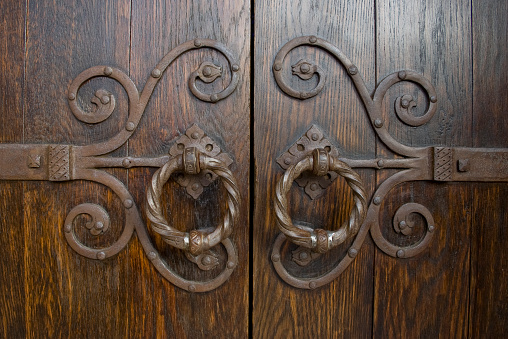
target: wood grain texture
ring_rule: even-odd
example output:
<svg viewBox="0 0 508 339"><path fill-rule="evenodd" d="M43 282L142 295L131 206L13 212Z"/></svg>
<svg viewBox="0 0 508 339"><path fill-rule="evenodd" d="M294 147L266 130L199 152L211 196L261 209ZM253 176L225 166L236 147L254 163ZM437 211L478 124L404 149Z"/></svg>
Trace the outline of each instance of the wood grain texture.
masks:
<svg viewBox="0 0 508 339"><path fill-rule="evenodd" d="M134 310L147 310L141 318L131 324L130 332L133 337L218 338L240 338L248 336L249 282L249 221L250 91L250 3L246 1L134 1L132 12L132 44L130 73L138 88L142 89L153 68L166 53L184 42L200 38L217 40L226 46L239 60L241 81L232 95L215 104L201 101L192 95L187 84L188 79L204 60L222 66L225 75L210 84L197 84L206 93L219 92L229 84L231 73L227 60L219 52L209 49L192 50L181 56L167 69L153 93L140 124L129 143L129 153L133 156L159 156L167 154L176 139L194 124L198 125L234 159L231 169L239 185L242 199L240 220L231 234L239 256L239 264L227 282L216 290L206 293L193 294L175 287L163 278L154 268L137 241L130 250L131 292L129 302ZM198 199L194 200L177 184L171 180L164 187L165 213L175 227L188 231L198 228L215 227L223 219L225 193L218 181L208 187ZM162 257L173 270L189 279L208 280L219 273L217 269L210 272L200 271L196 265L188 261L180 250L170 248L158 234L151 232L151 238ZM129 172L129 189L134 194L139 206L143 206L147 187L156 169L140 169Z"/></svg>
<svg viewBox="0 0 508 339"><path fill-rule="evenodd" d="M298 48L289 54L283 65L284 76L294 88L309 89L316 83L314 78L305 83L290 74L291 66L304 59L323 68L327 75L327 82L323 91L316 97L302 101L285 95L276 85L272 72L273 61L279 49L291 39L304 35L314 35L329 41L343 51L357 66L368 87L374 89L375 63L374 16L373 2L357 1L329 1L325 2L285 1L278 2L258 1L255 10L254 79L255 88L254 97L255 203L253 231L253 338L366 337L371 335L373 255L373 248L370 240L365 243L352 265L337 279L329 285L315 290L298 290L288 285L279 278L270 261L272 245L278 232L273 207L276 181L284 174L275 159L304 134L313 123L320 126L331 141L339 147L343 156L357 158L372 158L375 153L375 140L366 113L350 79L341 64L325 51L307 46ZM290 213L294 220L305 221L315 227L333 229L347 218L351 207L352 196L344 180L337 180L319 200L311 201L295 183L290 193ZM330 268L331 264L346 255L348 241L322 263ZM374 187L374 171L360 171L369 192ZM295 274L312 274L309 270L293 268ZM288 255L282 255L284 265L292 265Z"/></svg>
<svg viewBox="0 0 508 339"><path fill-rule="evenodd" d="M99 184L80 182L52 183L48 182L31 182L26 184L24 199L25 208L24 243L18 244L25 247L26 293L26 321L27 337L45 336L50 337L101 337L112 336L123 337L128 326L128 292L129 276L126 250L113 258L101 262L84 258L73 251L65 239L63 229L64 218L71 209L80 203L91 202L101 205L108 211L112 221L111 231L98 239L82 231L85 218L81 217L74 223L84 243L93 246L104 247L112 243L119 235L123 227L123 207L112 192ZM84 85L77 98L85 109L91 106L89 101L96 89L104 88L115 94L117 101L117 109L111 118L101 124L93 125L82 123L73 117L67 102L67 88L71 81L86 68L97 65L111 65L128 71L130 1L51 2L34 1L29 3L27 14L26 83L25 89L26 107L25 121L26 143L90 144L106 140L120 129L126 117L126 100L121 88L111 80L98 78ZM114 171L121 180L126 180L125 171ZM116 153L125 155L125 148Z"/></svg>
<svg viewBox="0 0 508 339"><path fill-rule="evenodd" d="M470 337L504 337L508 330L508 289L506 283L508 279L508 234L506 230L508 223L508 184L473 184L473 207L472 258L470 324ZM473 147L508 147L508 118L506 112L508 101L506 90L508 86L508 20L506 16L508 5L505 1L489 1L485 2L473 1L472 21L473 71Z"/></svg>
<svg viewBox="0 0 508 339"><path fill-rule="evenodd" d="M463 337L467 335L467 306L469 301L470 239L471 211L470 186L459 184L407 183L393 190L382 206L381 228L385 237L397 243L407 245L407 239L395 235L392 225L392 219L397 208L405 203L416 202L426 206L433 216L437 227L433 238L427 250L411 259L394 259L377 249L375 259L374 325L373 332L374 337ZM467 1L434 3L423 1L406 2L394 0L377 1L377 76L379 81L390 73L403 69L412 69L424 75L436 87L438 110L432 120L425 125L415 128L404 125L394 114L394 103L396 98L404 94L412 94L417 100L416 115L422 115L428 102L425 94L417 87L408 83L395 86L387 93L383 111L391 134L402 143L414 146L436 145L459 146L471 146L471 94L470 5ZM389 154L381 143L378 147L378 154ZM388 174L380 172L377 183L384 181ZM419 225L421 234L424 223L422 218Z"/></svg>
<svg viewBox="0 0 508 339"><path fill-rule="evenodd" d="M25 321L25 276L24 251L23 182L0 182L0 246L1 250L0 263L1 270L0 275L0 337L26 337ZM23 88L24 82L25 14L26 10L24 2L0 2L0 143L23 143Z"/></svg>

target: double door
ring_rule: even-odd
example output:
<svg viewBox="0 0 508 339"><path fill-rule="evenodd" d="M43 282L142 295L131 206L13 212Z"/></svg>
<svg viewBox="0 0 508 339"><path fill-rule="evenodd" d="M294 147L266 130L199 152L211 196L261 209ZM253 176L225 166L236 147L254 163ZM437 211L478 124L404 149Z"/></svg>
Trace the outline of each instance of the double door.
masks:
<svg viewBox="0 0 508 339"><path fill-rule="evenodd" d="M0 204L1 223L0 332L6 337L258 337L474 337L502 335L507 330L508 218L506 198L508 123L505 112L508 65L505 2L453 1L430 4L426 1L247 1L108 1L76 2L0 2L1 127ZM220 158L221 168L209 166L198 179L185 169L167 178L156 176L171 160L196 147L200 157ZM347 166L316 177L310 172L291 178L283 176L301 160L314 155L307 148L324 150ZM195 229L206 235L220 227L222 243L202 251L185 247ZM349 234L339 244L317 251L318 229L337 231L345 221ZM311 252L280 234L287 221L294 227L309 233ZM438 161L450 157L452 175L441 174ZM381 97L385 77L393 82Z"/></svg>

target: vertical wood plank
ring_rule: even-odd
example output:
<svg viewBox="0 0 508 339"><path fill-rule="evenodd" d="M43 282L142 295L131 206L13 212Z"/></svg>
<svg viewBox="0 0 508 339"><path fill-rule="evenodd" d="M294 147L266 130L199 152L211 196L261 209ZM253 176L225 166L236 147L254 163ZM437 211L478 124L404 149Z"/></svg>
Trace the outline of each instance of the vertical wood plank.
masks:
<svg viewBox="0 0 508 339"><path fill-rule="evenodd" d="M0 242L1 254L0 265L2 269L0 275L0 337L25 337L26 333L25 320L25 282L23 210L23 182L0 182ZM0 143L23 143L23 96L24 74L25 22L26 7L24 2L0 2Z"/></svg>
<svg viewBox="0 0 508 339"><path fill-rule="evenodd" d="M187 338L216 337L243 338L248 336L249 246L249 209L250 67L250 1L176 1L134 1L132 12L132 37L131 74L138 88L142 89L153 68L170 50L187 41L197 39L214 39L225 45L239 60L241 80L236 90L228 97L216 103L203 102L192 95L187 84L190 75L205 61L223 66L223 76L210 84L198 84L203 91L209 93L220 91L229 84L230 68L224 56L210 49L193 50L181 56L167 69L154 91L140 123L129 144L129 153L133 156L159 156L167 154L175 139L194 124L198 125L234 159L231 169L239 184L242 199L239 223L235 225L232 235L239 256L239 264L227 282L214 291L194 294L177 288L163 278L152 265L137 241L133 246L130 257L131 285L131 298L132 312L137 314L137 310L151 310L131 324L130 333L131 337L164 337ZM196 228L215 227L224 217L224 193L218 181L206 188L196 201L171 179L164 187L165 211L174 226L186 232ZM197 280L209 280L216 272L204 272L188 261L180 250L170 248L157 233L150 232L152 241L168 265L182 275ZM155 169L136 169L129 173L129 189L135 195L138 205L142 207L146 199L146 191Z"/></svg>
<svg viewBox="0 0 508 339"><path fill-rule="evenodd" d="M473 213L471 294L470 323L470 337L504 337L508 329L508 290L506 282L508 278L508 233L505 228L508 223L508 202L506 198L508 191L507 184L475 184L473 188ZM506 112L508 101L506 90L508 86L508 19L506 15L508 11L508 4L504 1L473 1L472 21L473 71L473 146L508 148L508 118Z"/></svg>
<svg viewBox="0 0 508 339"><path fill-rule="evenodd" d="M67 213L80 203L91 202L101 205L108 211L112 221L111 230L98 239L80 232L85 237L79 240L91 246L106 247L118 237L123 227L123 207L111 191L97 184L74 181L64 183L34 182L26 183L24 201L25 205L26 289L26 315L27 337L38 337L42 335L50 337L93 337L122 336L128 325L126 314L129 308L126 304L129 280L126 261L127 251L122 252L117 256L102 262L81 257L70 248L64 237L63 224ZM90 1L84 2L54 1L30 1L28 11L25 95L26 99L25 136L26 143L56 143L80 145L104 141L117 133L126 117L126 97L119 86L110 80L98 78L85 85L79 93L77 99L84 108L91 108L90 100L95 90L105 88L115 95L117 102L116 109L111 118L98 125L82 123L73 117L67 102L67 88L71 81L86 68L97 65L108 65L128 70L129 64L129 35L130 1ZM75 229L84 230L84 217L76 222ZM125 180L125 172L113 171L119 178ZM125 155L125 149L116 153Z"/></svg>
<svg viewBox="0 0 508 339"><path fill-rule="evenodd" d="M335 45L356 64L368 87L374 89L375 65L374 7L373 1L333 1L321 2L299 1L280 1L276 3L264 0L256 2L255 14L254 75L254 97L255 203L253 231L253 338L292 337L300 338L367 337L371 335L373 256L372 242L367 240L355 260L340 277L327 286L314 290L300 290L287 285L274 271L270 258L273 243L278 233L273 207L276 181L284 174L275 160L307 131L312 124L318 125L333 143L341 147L341 156L356 158L373 158L375 153L375 138L363 106L348 75L338 61L322 50L306 46L292 51L283 65L284 77L298 88L311 88L313 84L305 83L291 76L291 66L304 59L325 69L327 81L324 89L318 96L305 100L295 99L284 94L275 82L272 72L273 61L280 48L291 39L306 35L314 35ZM352 201L350 190L342 180L337 180L319 200L311 201L295 183L290 193L292 219L308 222L315 226L331 230L348 217ZM359 171L369 191L373 190L374 171ZM339 259L346 255L348 242L335 253ZM281 256L286 265L291 265L290 254Z"/></svg>
<svg viewBox="0 0 508 339"><path fill-rule="evenodd" d="M428 208L435 220L436 232L427 250L412 259L394 259L377 249L375 263L374 337L435 337L439 335L455 337L462 337L467 335L467 323L470 258L469 250L471 215L470 186L459 184L409 183L393 190L382 206L381 228L388 239L403 242L408 239L397 238L391 225L395 210L404 203L417 202ZM404 69L411 69L421 73L435 86L438 100L438 110L432 120L425 125L415 128L404 125L394 114L394 99L404 94L412 94L417 102L415 114L423 114L428 101L425 94L414 85L406 84L395 86L387 93L384 112L390 133L401 143L414 146L434 145L471 146L471 93L470 5L468 1L433 2L417 1L382 0L377 2L377 76L379 81L390 73ZM386 179L386 173L379 173L378 184ZM387 154L385 148L381 144L378 148L379 154ZM422 219L420 227L425 227Z"/></svg>

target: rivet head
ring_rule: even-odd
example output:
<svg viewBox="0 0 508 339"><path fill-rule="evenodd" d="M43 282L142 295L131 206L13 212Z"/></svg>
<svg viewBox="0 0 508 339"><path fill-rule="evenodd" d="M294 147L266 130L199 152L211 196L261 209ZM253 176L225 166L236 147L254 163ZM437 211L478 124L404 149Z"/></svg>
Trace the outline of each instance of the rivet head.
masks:
<svg viewBox="0 0 508 339"><path fill-rule="evenodd" d="M235 267L235 263L231 261L228 261L227 266L227 268L231 269Z"/></svg>
<svg viewBox="0 0 508 339"><path fill-rule="evenodd" d="M433 103L437 102L437 98L435 96L431 96L430 99L431 102Z"/></svg>
<svg viewBox="0 0 508 339"><path fill-rule="evenodd" d="M156 253L152 251L152 253L151 251L148 255L148 258L151 260L153 260L157 258L157 254Z"/></svg>
<svg viewBox="0 0 508 339"><path fill-rule="evenodd" d="M191 134L191 138L194 139L198 139L199 135L199 133L197 132L195 132Z"/></svg>
<svg viewBox="0 0 508 339"><path fill-rule="evenodd" d="M401 102L401 106L404 108L408 108L409 106L409 101L407 99L403 99Z"/></svg>
<svg viewBox="0 0 508 339"><path fill-rule="evenodd" d="M352 75L354 75L358 73L358 70L356 66L351 66L350 68L349 66L348 72Z"/></svg>
<svg viewBox="0 0 508 339"><path fill-rule="evenodd" d="M383 122L382 120L378 118L379 119L375 119L374 123L375 127L380 128L383 126Z"/></svg>
<svg viewBox="0 0 508 339"><path fill-rule="evenodd" d="M68 99L72 101L73 99L74 101L76 97L75 93L69 93L68 98Z"/></svg>
<svg viewBox="0 0 508 339"><path fill-rule="evenodd" d="M432 225L429 225L428 228L428 232L432 233L435 229L436 228Z"/></svg>
<svg viewBox="0 0 508 339"><path fill-rule="evenodd" d="M128 122L125 127L127 131L128 130L129 131L133 131L135 128L135 124L132 122Z"/></svg>
<svg viewBox="0 0 508 339"><path fill-rule="evenodd" d="M192 284L188 286L188 290L191 292L195 292L196 290L196 289L195 285Z"/></svg>
<svg viewBox="0 0 508 339"><path fill-rule="evenodd" d="M398 73L398 77L403 80L405 79L407 75L405 71L399 71Z"/></svg>
<svg viewBox="0 0 508 339"><path fill-rule="evenodd" d="M127 168L128 167L131 165L131 160L129 158L125 158L124 160L123 158L122 165Z"/></svg>
<svg viewBox="0 0 508 339"><path fill-rule="evenodd" d="M280 71L282 69L282 65L280 63L276 63L274 66L274 68L276 71Z"/></svg>
<svg viewBox="0 0 508 339"><path fill-rule="evenodd" d="M300 71L303 73L308 73L310 70L310 65L306 63L303 63L300 67Z"/></svg>
<svg viewBox="0 0 508 339"><path fill-rule="evenodd" d="M319 135L317 133L313 133L311 136L311 138L313 141L317 141L319 139Z"/></svg>
<svg viewBox="0 0 508 339"><path fill-rule="evenodd" d="M312 35L309 39L309 42L312 43L316 43L317 41L317 37L313 36Z"/></svg>
<svg viewBox="0 0 508 339"><path fill-rule="evenodd" d="M380 159L377 163L378 167L384 167L385 163L384 160Z"/></svg>
<svg viewBox="0 0 508 339"><path fill-rule="evenodd" d="M202 71L202 72L204 76L208 77L210 76L212 72L211 67L207 66L205 66Z"/></svg>
<svg viewBox="0 0 508 339"><path fill-rule="evenodd" d="M105 67L103 73L104 71L104 73L106 76L110 76L112 74L113 70L111 67Z"/></svg>
<svg viewBox="0 0 508 339"><path fill-rule="evenodd" d="M381 202L381 198L379 197L375 197L373 201L373 202L375 205L379 205Z"/></svg>
<svg viewBox="0 0 508 339"><path fill-rule="evenodd" d="M239 65L235 64L233 64L232 67L232 71L234 72L238 72L240 68Z"/></svg>
<svg viewBox="0 0 508 339"><path fill-rule="evenodd" d="M124 202L124 207L129 208L131 208L133 205L133 201L129 199L126 199Z"/></svg>
<svg viewBox="0 0 508 339"><path fill-rule="evenodd" d="M210 100L213 102L217 102L218 100L218 96L217 94L213 94L210 96Z"/></svg>
<svg viewBox="0 0 508 339"><path fill-rule="evenodd" d="M191 186L191 188L193 191L197 191L199 188L199 184L195 183Z"/></svg>
<svg viewBox="0 0 508 339"><path fill-rule="evenodd" d="M284 162L286 165L290 165L291 163L291 159L290 158L286 158L285 157Z"/></svg>
<svg viewBox="0 0 508 339"><path fill-rule="evenodd" d="M72 225L71 224L67 224L66 226L65 224L64 231L67 233L71 232L72 228Z"/></svg>
<svg viewBox="0 0 508 339"><path fill-rule="evenodd" d="M212 258L208 255L207 255L203 257L202 262L205 265L210 265L212 262Z"/></svg>
<svg viewBox="0 0 508 339"><path fill-rule="evenodd" d="M313 281L309 283L309 288L311 289L315 289L316 287L316 282Z"/></svg>
<svg viewBox="0 0 508 339"><path fill-rule="evenodd" d="M397 256L397 257L401 258L405 257L405 251L401 249L399 250L398 250L396 254Z"/></svg>
<svg viewBox="0 0 508 339"><path fill-rule="evenodd" d="M160 70L156 68L152 70L151 75L154 78L159 78L161 75L162 74Z"/></svg>
<svg viewBox="0 0 508 339"><path fill-rule="evenodd" d="M305 250L304 252L301 252L299 256L300 259L304 260L308 258L308 254Z"/></svg>
<svg viewBox="0 0 508 339"><path fill-rule="evenodd" d="M110 101L110 97L106 95L104 96L102 96L101 99L101 103L104 104L108 104Z"/></svg>
<svg viewBox="0 0 508 339"><path fill-rule="evenodd" d="M273 262L278 262L280 259L280 255L276 254L273 254L271 258Z"/></svg>
<svg viewBox="0 0 508 339"><path fill-rule="evenodd" d="M97 259L101 260L105 259L106 255L105 253L101 251L102 252L98 252L97 255Z"/></svg>
<svg viewBox="0 0 508 339"><path fill-rule="evenodd" d="M406 228L407 226L407 224L405 220L403 220L399 222L399 228L402 230Z"/></svg>
<svg viewBox="0 0 508 339"><path fill-rule="evenodd" d="M96 221L95 228L98 229L99 229L99 230L104 228L104 226L103 222L99 221L97 223Z"/></svg>
<svg viewBox="0 0 508 339"><path fill-rule="evenodd" d="M194 46L199 47L203 44L202 43L199 39L195 39L194 42Z"/></svg>
<svg viewBox="0 0 508 339"><path fill-rule="evenodd" d="M352 248L351 247L348 251L348 256L352 258L356 257L358 253L358 251L356 249Z"/></svg>
<svg viewBox="0 0 508 339"><path fill-rule="evenodd" d="M312 183L310 186L310 188L312 191L316 191L318 189L318 185L316 183Z"/></svg>

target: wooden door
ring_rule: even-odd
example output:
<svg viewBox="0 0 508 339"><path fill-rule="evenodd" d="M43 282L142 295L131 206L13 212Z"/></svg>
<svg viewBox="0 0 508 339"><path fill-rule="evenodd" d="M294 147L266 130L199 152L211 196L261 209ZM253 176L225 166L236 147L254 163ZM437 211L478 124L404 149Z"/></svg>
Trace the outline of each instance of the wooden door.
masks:
<svg viewBox="0 0 508 339"><path fill-rule="evenodd" d="M413 95L416 116L422 115L431 100L421 88L405 81L392 86L382 102L382 122L393 139L412 147L508 148L505 88L508 84L507 5L501 1L450 1L441 3L424 1L255 1L80 1L0 1L0 105L2 161L0 179L0 264L0 333L5 337L113 337L229 338L500 337L508 330L507 290L508 254L506 183L470 182L409 181L393 188L379 203L380 232L388 241L405 248L417 243L425 233L426 221L413 212L414 233L408 236L394 232L393 217L400 206L409 203L424 205L435 222L432 239L417 256L396 258L381 250L368 232L358 248L354 236L305 267L291 260L296 247L284 241L279 261L290 273L308 280L325 274L346 258L348 263L335 280L314 289L296 288L285 282L274 269L273 245L280 233L274 206L277 182L285 172L276 160L314 125L339 151L340 157L359 161L375 159L377 165L354 169L362 180L369 206L374 203L374 193L397 169L385 169L376 161L397 158L380 139L350 76L362 76L370 95L386 75L409 69L427 78L435 89L437 110L432 119L419 127L408 126L396 116L394 103L405 94ZM145 213L146 192L161 160L138 162L143 158L156 159L167 154L179 138L196 123L233 161L229 167L237 182L241 199L240 216L231 236L239 261L226 283L206 293L193 293L190 285L175 287L153 263L160 256L171 269L190 281L208 281L228 266L224 247L215 249L221 266L209 271L201 270L180 251L170 247L152 227ZM12 180L35 166L33 157L14 162L3 150L7 144L44 145L72 145L77 147L106 142L120 131L134 127L132 136L116 150L99 156L97 161L114 165L100 169L119 179L132 195L132 206L119 198L112 189L89 180ZM219 179L210 184L196 200L173 180L164 185L162 201L167 218L180 230L215 227L229 211L224 203L226 192ZM288 211L294 221L311 228L336 229L354 209L354 196L347 182L339 177L313 201L297 183L290 186ZM135 232L118 255L89 259L74 251L67 241L66 218L75 207L85 203L100 205L112 220L108 231L97 237L85 228L90 217L78 217L72 225L80 241L96 250L114 244L131 225L126 223L129 208L137 208L147 232ZM159 79L138 123L128 126L133 100L119 82L113 80L107 66L114 75L124 73L141 92L146 83ZM196 86L202 93L219 93L230 85L235 73L239 77L238 87L223 100L200 100L187 85L205 61L222 68L221 76L208 83L198 80ZM113 94L116 106L110 118L95 124L79 121L71 111L70 102L75 100L87 111L110 103ZM280 71L288 85L302 93L325 81L318 94L304 100L287 95L276 82L275 74ZM291 66L302 60L320 68L321 75L305 80L291 74ZM82 72L98 65L104 74L85 82L76 97L71 97L73 80ZM311 44L327 40L355 64L356 71L346 68L331 54ZM274 63L281 48L291 40L306 36L310 43L292 50L277 70ZM185 43L191 48L158 74L154 69L166 54ZM143 234L147 234L158 255L145 250ZM227 54L208 46L208 39L220 42Z"/></svg>
<svg viewBox="0 0 508 339"><path fill-rule="evenodd" d="M506 115L508 75L506 2L500 1L349 1L334 0L324 2L278 1L256 1L254 37L254 167L256 180L253 234L253 337L385 338L500 337L506 333L508 296L506 287L508 243L505 227L508 223L507 184L496 183L411 181L395 186L379 203L380 234L389 242L411 250L425 235L425 221L414 213L414 233L405 236L394 231L393 218L400 206L410 203L423 205L431 214L436 226L432 239L422 252L410 258L395 258L385 253L368 233L363 244L354 237L306 266L300 266L293 258L299 253L296 246L283 243L280 256L272 253L279 232L275 204L281 201L276 195L277 182L283 176L286 151L315 124L339 150L339 156L353 160L376 159L371 168L355 168L363 181L371 206L376 204L374 192L397 170L383 169L377 159L391 159L395 157L374 130L385 128L396 141L411 147L507 147L508 119ZM288 210L293 222L316 229L337 230L354 208L352 191L344 179L338 179L318 198L312 201L300 185L293 184L288 194ZM385 77L401 70L411 70L428 78L435 88L438 108L432 119L419 127L407 126L394 112L397 98L409 93L415 101L414 115L422 117L430 101L423 88L408 82L397 82L385 95L378 124L369 113L353 83L361 75L371 96ZM296 288L282 280L273 265L282 263L288 272L309 284L340 263L347 267L331 283L314 289ZM338 49L356 66L356 70L342 65L332 52L319 48L327 41ZM299 36L309 40L280 59L275 57L286 44ZM298 77L306 70L299 68L302 60L321 69L309 81ZM278 72L294 93L286 95L274 77ZM326 78L324 87L315 97L305 98L318 85L319 78ZM301 151L293 149L289 161ZM301 147L311 143L311 133ZM505 177L507 164L505 156L503 162Z"/></svg>

